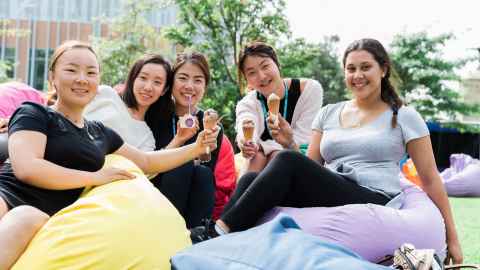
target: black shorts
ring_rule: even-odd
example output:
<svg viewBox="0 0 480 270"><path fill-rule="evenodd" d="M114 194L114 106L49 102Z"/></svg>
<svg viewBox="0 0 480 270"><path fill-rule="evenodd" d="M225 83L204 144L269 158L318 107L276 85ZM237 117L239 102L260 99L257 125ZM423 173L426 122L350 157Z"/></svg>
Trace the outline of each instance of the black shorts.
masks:
<svg viewBox="0 0 480 270"><path fill-rule="evenodd" d="M67 206L68 206L77 200L83 191L84 188L64 190L52 190L39 188L25 183L17 179L14 174L10 164L6 163L3 167L0 168L0 196L6 203L9 209L9 210L21 205L28 205L36 208L46 213L51 216Z"/></svg>

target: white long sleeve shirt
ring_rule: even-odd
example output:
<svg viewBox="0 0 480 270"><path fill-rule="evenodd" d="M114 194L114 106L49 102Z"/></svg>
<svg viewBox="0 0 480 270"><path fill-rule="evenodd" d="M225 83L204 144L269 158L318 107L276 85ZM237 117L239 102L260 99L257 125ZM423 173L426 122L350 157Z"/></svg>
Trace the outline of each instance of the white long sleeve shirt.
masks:
<svg viewBox="0 0 480 270"><path fill-rule="evenodd" d="M313 120L323 104L323 89L320 83L315 80L308 79L295 107L291 124L293 131L294 140L296 144L309 144L311 136L311 127ZM265 154L267 155L276 150L283 150L282 146L273 140L262 141L260 138L266 127L264 122L265 116L263 111L261 102L257 98L257 91L252 90L239 101L236 107L236 122L237 142L243 139L242 122L247 119L251 120L255 123L254 141L261 145Z"/></svg>
<svg viewBox="0 0 480 270"><path fill-rule="evenodd" d="M99 87L97 95L87 106L84 111L84 117L89 120L94 120L102 122L106 126L116 131L125 142L143 151L153 151L155 148L155 140L152 132L145 122L133 118L128 110L126 105L114 89L105 85Z"/></svg>

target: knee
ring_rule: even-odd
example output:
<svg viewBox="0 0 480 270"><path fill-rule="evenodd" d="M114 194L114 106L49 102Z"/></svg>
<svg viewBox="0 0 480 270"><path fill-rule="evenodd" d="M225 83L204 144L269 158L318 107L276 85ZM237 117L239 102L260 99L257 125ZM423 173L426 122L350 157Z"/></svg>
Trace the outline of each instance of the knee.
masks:
<svg viewBox="0 0 480 270"><path fill-rule="evenodd" d="M196 165L194 168L194 174L195 176L193 181L202 181L204 184L206 180L207 181L214 183L215 181L214 175L211 169L210 168L203 165Z"/></svg>
<svg viewBox="0 0 480 270"><path fill-rule="evenodd" d="M208 176L213 175L213 174L212 170L208 167L203 165L196 165L194 169L196 174L199 175L204 175Z"/></svg>
<svg viewBox="0 0 480 270"><path fill-rule="evenodd" d="M18 206L9 211L3 218L7 219L7 215L10 216L18 229L23 232L35 232L39 230L49 219L50 216L36 208L29 206Z"/></svg>
<svg viewBox="0 0 480 270"><path fill-rule="evenodd" d="M282 150L275 155L274 160L282 161L283 162L291 162L291 161L299 158L304 156L300 153L296 151L288 150Z"/></svg>
<svg viewBox="0 0 480 270"><path fill-rule="evenodd" d="M240 188L245 190L248 188L258 175L260 173L256 172L247 172L238 180L237 184L237 188Z"/></svg>

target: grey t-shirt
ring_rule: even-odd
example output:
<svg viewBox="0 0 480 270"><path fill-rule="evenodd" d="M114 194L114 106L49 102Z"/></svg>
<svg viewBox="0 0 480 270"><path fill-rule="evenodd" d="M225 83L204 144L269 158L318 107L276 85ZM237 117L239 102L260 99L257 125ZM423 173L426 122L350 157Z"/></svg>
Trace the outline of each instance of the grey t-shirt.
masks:
<svg viewBox="0 0 480 270"><path fill-rule="evenodd" d="M399 109L396 128L391 128L392 110L387 110L371 122L356 128L343 128L340 124L340 114L346 103L346 101L335 104L329 104L320 110L312 124L312 129L323 132L320 147L320 152L326 163L326 167L355 181L360 185L393 197L401 191L399 179L400 168L399 163L406 153L406 144L411 140L429 135L428 128L419 113L411 107L403 106Z"/></svg>

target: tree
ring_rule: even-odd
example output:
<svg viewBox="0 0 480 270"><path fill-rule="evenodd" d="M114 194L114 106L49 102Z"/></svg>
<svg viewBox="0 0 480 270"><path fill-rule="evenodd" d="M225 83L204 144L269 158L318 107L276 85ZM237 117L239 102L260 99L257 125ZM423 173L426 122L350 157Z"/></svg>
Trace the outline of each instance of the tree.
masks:
<svg viewBox="0 0 480 270"><path fill-rule="evenodd" d="M340 39L336 36L325 37L323 42L315 43L315 44L306 42L304 39L297 39L285 45L279 49L279 55L283 76L287 77L306 78L312 78L317 80L321 83L324 90L324 104L335 103L345 99L346 95L343 79L343 72L336 53L336 45Z"/></svg>
<svg viewBox="0 0 480 270"><path fill-rule="evenodd" d="M126 80L129 70L133 63L144 54L154 50L159 41L160 36L155 29L146 19L146 15L150 12L154 12L171 3L165 0L127 0L124 5L125 13L110 20L102 18L99 21L108 25L111 30L111 37L103 37L93 38L93 42L100 59L102 75L102 83L113 86Z"/></svg>
<svg viewBox="0 0 480 270"><path fill-rule="evenodd" d="M29 34L29 31L25 29L9 28L9 24L11 24L13 20L0 20L0 37L4 36L5 37L16 36L21 37L25 36ZM0 60L0 83L12 80L14 80L14 78L10 78L8 75L9 72L13 67L15 63Z"/></svg>
<svg viewBox="0 0 480 270"><path fill-rule="evenodd" d="M422 115L427 120L435 121L448 120L443 122L445 126L456 127L463 131L472 130L476 130L476 127L468 126L460 123L457 118L461 115L469 115L479 112L478 106L465 104L461 99L461 96L458 90L453 88L451 82L457 82L461 79L454 71L464 66L467 60L465 59L455 61L451 61L444 58L442 51L446 43L455 37L451 34L444 34L432 37L428 36L426 31L407 35L396 35L391 45L391 54L394 67L400 79L399 86L400 91L407 97L412 97L409 103L415 107Z"/></svg>
<svg viewBox="0 0 480 270"><path fill-rule="evenodd" d="M202 102L203 107L212 107L224 115L223 123L228 137L233 138L234 109L236 103L244 92L243 83L237 71L238 61L237 57L240 50L247 42L254 40L263 40L275 45L275 41L287 37L289 33L288 22L284 13L286 3L282 0L211 0L177 0L176 3L179 9L179 25L165 30L165 37L185 48L190 47L205 53L208 57L212 73L212 81L206 96Z"/></svg>
<svg viewBox="0 0 480 270"><path fill-rule="evenodd" d="M236 76L237 56L244 44L253 40L273 41L285 36L289 33L288 22L284 13L285 5L284 0L270 0L266 1L256 0L176 0L179 10L180 25L167 29L166 34L167 38L185 47L194 47L201 50L209 55L215 66L220 68L214 76L214 80L221 77L240 87L240 78Z"/></svg>
<svg viewBox="0 0 480 270"><path fill-rule="evenodd" d="M0 83L1 83L8 81L13 79L11 78L9 78L7 74L11 67L8 62L2 61L0 59Z"/></svg>

